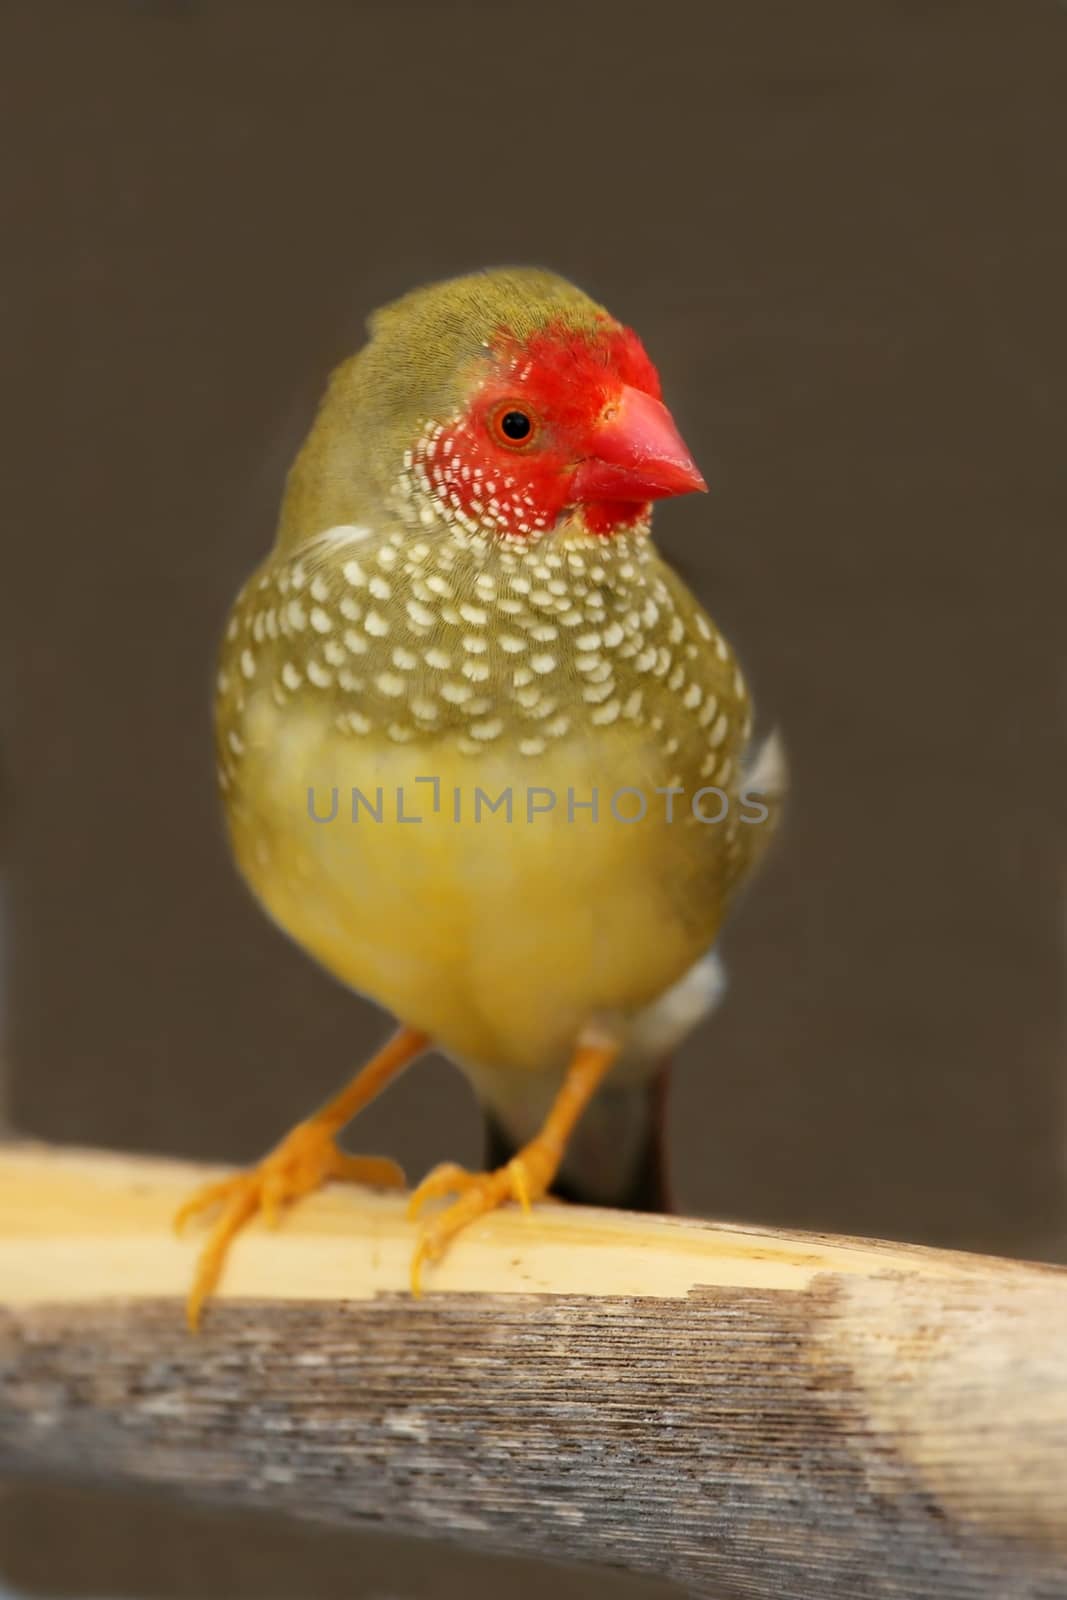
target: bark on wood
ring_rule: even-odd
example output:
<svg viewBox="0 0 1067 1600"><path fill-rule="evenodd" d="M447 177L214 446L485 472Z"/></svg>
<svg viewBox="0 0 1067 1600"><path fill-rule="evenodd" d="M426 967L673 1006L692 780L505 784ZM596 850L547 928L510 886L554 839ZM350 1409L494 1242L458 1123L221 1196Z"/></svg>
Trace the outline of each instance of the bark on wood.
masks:
<svg viewBox="0 0 1067 1600"><path fill-rule="evenodd" d="M413 1234L399 1198L334 1188L296 1208L276 1235L257 1228L244 1237L199 1338L186 1334L179 1305L198 1240L174 1241L166 1221L176 1201L204 1172L171 1164L19 1148L0 1153L0 1467L14 1473L169 1486L183 1494L403 1533L452 1537L469 1546L610 1564L673 1578L697 1593L794 1600L896 1596L903 1600L1047 1600L1067 1596L1067 1271L910 1247L546 1206L529 1218L506 1211L465 1234L415 1303L405 1290Z"/></svg>

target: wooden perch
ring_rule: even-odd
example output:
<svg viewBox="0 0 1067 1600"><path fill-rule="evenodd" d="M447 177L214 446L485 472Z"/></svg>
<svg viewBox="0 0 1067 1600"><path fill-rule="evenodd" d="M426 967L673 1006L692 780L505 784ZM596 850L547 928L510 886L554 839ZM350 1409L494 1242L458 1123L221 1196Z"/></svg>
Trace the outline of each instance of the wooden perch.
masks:
<svg viewBox="0 0 1067 1600"><path fill-rule="evenodd" d="M22 1146L0 1151L0 1466L11 1472L167 1486L186 1495L396 1532L452 1537L470 1546L610 1564L673 1578L702 1594L797 1600L893 1596L900 1600L1046 1600L1067 1595L1067 1271L928 1249L544 1205L530 1217L509 1209L471 1229L429 1275L421 1303L406 1293L413 1230L397 1197L335 1187L298 1206L275 1235L257 1227L241 1238L199 1338L186 1333L180 1306L199 1239L175 1240L168 1221L178 1201L205 1173L175 1164Z"/></svg>

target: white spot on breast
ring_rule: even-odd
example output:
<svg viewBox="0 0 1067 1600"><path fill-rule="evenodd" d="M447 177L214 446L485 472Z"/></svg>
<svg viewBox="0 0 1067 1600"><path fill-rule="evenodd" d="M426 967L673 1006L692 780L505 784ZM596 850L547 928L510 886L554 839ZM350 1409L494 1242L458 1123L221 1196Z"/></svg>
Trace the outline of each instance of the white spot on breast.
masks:
<svg viewBox="0 0 1067 1600"><path fill-rule="evenodd" d="M468 685L449 681L441 685L440 692L443 699L451 704L460 705L464 703L472 697L473 691Z"/></svg>
<svg viewBox="0 0 1067 1600"><path fill-rule="evenodd" d="M311 624L317 633L324 634L330 632L332 625L328 614L319 605L311 610L310 617Z"/></svg>
<svg viewBox="0 0 1067 1600"><path fill-rule="evenodd" d="M697 683L693 682L689 686L683 698L683 705L690 710L696 709L700 705L702 697L702 691L700 687Z"/></svg>
<svg viewBox="0 0 1067 1600"><path fill-rule="evenodd" d="M597 725L607 725L614 722L620 714L620 703L617 698L610 700L593 711L590 718L591 722Z"/></svg>
<svg viewBox="0 0 1067 1600"><path fill-rule="evenodd" d="M301 674L292 662L287 661L283 665L281 672L282 681L286 688L293 690L299 688L303 680Z"/></svg>
<svg viewBox="0 0 1067 1600"><path fill-rule="evenodd" d="M377 675L374 680L376 686L381 693L389 697L398 697L403 694L405 686L403 678L391 672L384 672Z"/></svg>
<svg viewBox="0 0 1067 1600"><path fill-rule="evenodd" d="M354 733L365 734L370 731L372 725L370 719L358 711L349 711L348 716L348 723Z"/></svg>
<svg viewBox="0 0 1067 1600"><path fill-rule="evenodd" d="M349 652L354 655L366 654L368 648L367 640L353 629L346 629L343 636L344 643Z"/></svg>
<svg viewBox="0 0 1067 1600"><path fill-rule="evenodd" d="M617 621L612 621L603 631L603 644L608 648L615 648L621 643L624 637L624 629Z"/></svg>
<svg viewBox="0 0 1067 1600"><path fill-rule="evenodd" d="M308 660L306 667L307 676L310 683L323 688L328 687L332 682L332 673L313 658Z"/></svg>
<svg viewBox="0 0 1067 1600"><path fill-rule="evenodd" d="M390 599L392 591L390 586L386 579L377 574L373 574L367 584L371 595L380 600L386 601Z"/></svg>
<svg viewBox="0 0 1067 1600"><path fill-rule="evenodd" d="M244 676L249 679L253 678L256 670L254 657L251 649L245 648L241 654L241 669Z"/></svg>
<svg viewBox="0 0 1067 1600"><path fill-rule="evenodd" d="M361 565L356 559L352 558L345 562L342 569L343 575L347 583L353 587L363 587L366 583L366 575Z"/></svg>
<svg viewBox="0 0 1067 1600"><path fill-rule="evenodd" d="M513 635L501 634L497 640L500 649L509 654L519 654L527 648L525 641Z"/></svg>
<svg viewBox="0 0 1067 1600"><path fill-rule="evenodd" d="M386 637L390 630L388 621L374 610L368 612L364 625L366 631L374 637Z"/></svg>
<svg viewBox="0 0 1067 1600"><path fill-rule="evenodd" d="M392 660L395 666L402 670L413 670L417 665L417 656L409 650L398 647L392 651Z"/></svg>
<svg viewBox="0 0 1067 1600"><path fill-rule="evenodd" d="M329 598L329 588L321 576L317 574L313 579L310 586L310 594L312 599L320 603L325 603Z"/></svg>
<svg viewBox="0 0 1067 1600"><path fill-rule="evenodd" d="M499 718L492 718L484 721L472 723L469 728L469 732L472 737L481 741L490 741L498 737L504 726L503 721Z"/></svg>
<svg viewBox="0 0 1067 1600"><path fill-rule="evenodd" d="M304 628L307 619L303 604L298 600L294 599L287 604L287 617L290 625L295 631L300 631Z"/></svg>
<svg viewBox="0 0 1067 1600"><path fill-rule="evenodd" d="M424 652L424 659L429 666L436 670L448 670L452 663L451 655L446 651L438 647L432 647Z"/></svg>
<svg viewBox="0 0 1067 1600"><path fill-rule="evenodd" d="M433 625L435 615L426 606L415 600L409 600L406 604L406 609L408 616L413 623L420 627L429 627Z"/></svg>
<svg viewBox="0 0 1067 1600"><path fill-rule="evenodd" d="M231 751L236 755L241 755L244 750L244 743L240 736L236 730L231 729L228 733L227 738Z"/></svg>
<svg viewBox="0 0 1067 1600"><path fill-rule="evenodd" d="M546 675L554 671L556 664L556 659L552 654L545 653L536 655L531 658L530 665L533 671L541 675Z"/></svg>
<svg viewBox="0 0 1067 1600"><path fill-rule="evenodd" d="M716 748L722 744L727 732L728 724L726 715L722 713L709 734L709 743L712 748Z"/></svg>

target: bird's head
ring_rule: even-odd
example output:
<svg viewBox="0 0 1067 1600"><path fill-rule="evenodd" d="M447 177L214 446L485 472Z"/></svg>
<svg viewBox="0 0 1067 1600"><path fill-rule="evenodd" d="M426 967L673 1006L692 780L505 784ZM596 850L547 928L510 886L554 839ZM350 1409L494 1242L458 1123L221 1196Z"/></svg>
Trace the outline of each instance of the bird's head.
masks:
<svg viewBox="0 0 1067 1600"><path fill-rule="evenodd" d="M591 533L607 536L643 521L653 500L706 487L662 399L658 374L637 336L565 280L538 270L509 269L479 273L417 290L372 316L368 345L336 371L311 434L289 480L281 537L292 543L340 522L366 520L382 505L425 527L439 521L470 532L531 541L575 515Z"/></svg>

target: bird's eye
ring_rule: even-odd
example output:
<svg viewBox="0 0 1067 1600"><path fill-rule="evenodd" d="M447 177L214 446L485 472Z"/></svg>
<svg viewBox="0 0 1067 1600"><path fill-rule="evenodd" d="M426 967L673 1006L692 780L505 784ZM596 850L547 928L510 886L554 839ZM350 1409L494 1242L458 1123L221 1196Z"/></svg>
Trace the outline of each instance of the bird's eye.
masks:
<svg viewBox="0 0 1067 1600"><path fill-rule="evenodd" d="M536 432L535 420L527 410L509 402L497 408L493 415L492 430L499 441L514 447L525 447L532 441Z"/></svg>

